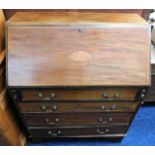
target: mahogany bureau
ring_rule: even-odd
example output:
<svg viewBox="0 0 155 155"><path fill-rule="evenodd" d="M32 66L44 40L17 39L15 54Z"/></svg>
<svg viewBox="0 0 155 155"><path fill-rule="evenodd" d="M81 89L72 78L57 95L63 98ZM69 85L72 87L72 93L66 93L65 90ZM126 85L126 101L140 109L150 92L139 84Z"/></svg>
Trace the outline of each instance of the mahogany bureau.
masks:
<svg viewBox="0 0 155 155"><path fill-rule="evenodd" d="M150 27L141 17L135 14L90 13L62 12L46 13L32 12L26 13L18 12L6 23L7 53L7 83L8 89L13 99L26 127L30 137L34 140L43 140L58 137L91 137L114 138L121 138L125 136L130 125L140 105L143 101L147 88L150 84Z"/></svg>

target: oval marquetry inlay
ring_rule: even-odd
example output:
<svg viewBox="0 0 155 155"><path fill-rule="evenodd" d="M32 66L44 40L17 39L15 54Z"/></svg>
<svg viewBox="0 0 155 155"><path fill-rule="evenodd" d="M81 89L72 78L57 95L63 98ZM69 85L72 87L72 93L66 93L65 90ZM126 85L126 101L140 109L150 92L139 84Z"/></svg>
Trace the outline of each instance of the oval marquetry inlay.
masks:
<svg viewBox="0 0 155 155"><path fill-rule="evenodd" d="M78 51L73 53L69 56L71 60L75 61L84 62L90 60L92 58L92 54L88 53L90 52L82 51Z"/></svg>

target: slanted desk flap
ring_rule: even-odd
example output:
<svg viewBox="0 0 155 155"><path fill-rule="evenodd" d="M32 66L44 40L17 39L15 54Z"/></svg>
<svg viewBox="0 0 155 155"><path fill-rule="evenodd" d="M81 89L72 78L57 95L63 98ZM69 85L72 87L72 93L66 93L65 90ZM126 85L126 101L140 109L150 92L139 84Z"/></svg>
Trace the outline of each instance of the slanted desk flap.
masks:
<svg viewBox="0 0 155 155"><path fill-rule="evenodd" d="M114 14L109 15L102 13L80 13L74 14L39 13L40 17L35 13L26 14L19 13L12 18L7 24L8 60L8 85L11 86L146 86L150 84L150 26L138 16L130 14L126 15L122 14L118 14L116 19L112 18ZM101 20L102 16L105 21ZM56 18L59 20L51 20Z"/></svg>

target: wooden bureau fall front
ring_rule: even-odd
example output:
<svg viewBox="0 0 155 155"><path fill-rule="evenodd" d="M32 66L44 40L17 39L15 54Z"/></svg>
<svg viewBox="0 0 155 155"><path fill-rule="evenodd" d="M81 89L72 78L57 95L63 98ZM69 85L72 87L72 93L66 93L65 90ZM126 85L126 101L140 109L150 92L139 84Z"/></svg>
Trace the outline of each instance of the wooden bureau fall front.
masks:
<svg viewBox="0 0 155 155"><path fill-rule="evenodd" d="M9 91L20 113L29 135L33 140L40 139L49 139L55 137L90 137L121 138L126 135L129 126L144 98L147 88L150 84L150 27L142 18L135 14L120 14L98 13L79 13L73 12L69 13L65 12L45 13L34 12L24 13L16 13L6 24L7 48L7 83Z"/></svg>

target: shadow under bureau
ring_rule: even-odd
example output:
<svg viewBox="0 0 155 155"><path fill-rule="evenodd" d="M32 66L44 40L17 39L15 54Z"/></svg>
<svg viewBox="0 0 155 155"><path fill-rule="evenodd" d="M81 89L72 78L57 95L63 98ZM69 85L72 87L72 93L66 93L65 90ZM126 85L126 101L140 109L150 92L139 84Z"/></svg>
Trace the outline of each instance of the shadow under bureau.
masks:
<svg viewBox="0 0 155 155"><path fill-rule="evenodd" d="M142 18L135 14L120 14L98 13L78 13L74 12L70 13L62 12L56 13L24 13L20 12L15 14L7 23L6 27L7 35L7 81L8 89L21 116L26 127L30 137L34 140L39 140L49 139L57 137L92 137L115 138L121 138L125 136L130 125L140 105L143 101L147 88L150 84L150 27Z"/></svg>

